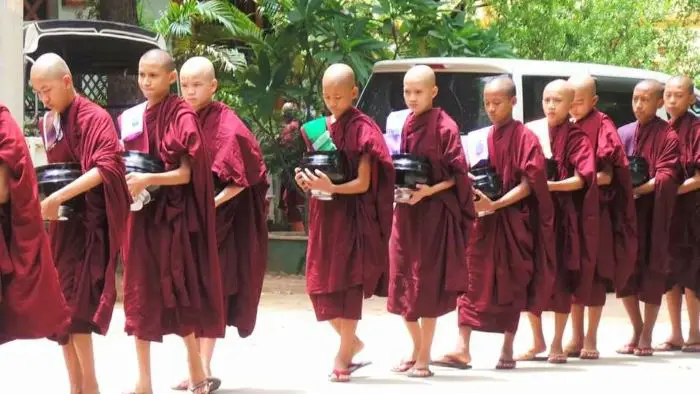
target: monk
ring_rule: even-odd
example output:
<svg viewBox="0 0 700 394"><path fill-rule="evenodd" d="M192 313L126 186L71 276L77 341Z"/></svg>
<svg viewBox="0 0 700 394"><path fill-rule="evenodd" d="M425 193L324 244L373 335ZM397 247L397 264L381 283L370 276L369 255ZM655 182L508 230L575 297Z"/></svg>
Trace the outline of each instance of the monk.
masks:
<svg viewBox="0 0 700 394"><path fill-rule="evenodd" d="M282 172L282 180L280 190L280 198L278 207L284 212L287 222L290 226L291 230L297 232L304 232L305 230L303 218L298 206L304 203L304 196L300 193L293 180L294 175L291 167ZM297 152L302 152L305 147L304 141L300 134L300 124L295 118L294 114L296 107L292 102L286 102L282 108L282 115L285 125L280 134L280 145L287 151L292 153L294 162L298 163L301 158L300 153L297 157Z"/></svg>
<svg viewBox="0 0 700 394"><path fill-rule="evenodd" d="M608 288L619 290L628 280L633 271L637 252L636 215L632 190L631 176L626 155L615 125L607 115L596 108L598 101L595 79L588 75L570 77L569 81L575 90L575 97L571 107L570 114L574 121L590 138L596 158L597 182L599 189L599 205L598 254L591 267L582 267L579 289L575 292L571 311L572 323L572 338L564 349L567 356L593 360L599 358L600 354L597 348L597 333ZM584 314L587 308L588 325L584 336Z"/></svg>
<svg viewBox="0 0 700 394"><path fill-rule="evenodd" d="M54 266L48 239L41 216L35 170L22 132L6 107L0 103L0 169L0 345L14 340L43 338L67 331L70 320L70 313L61 289L57 272Z"/></svg>
<svg viewBox="0 0 700 394"><path fill-rule="evenodd" d="M665 86L664 101L666 111L670 116L670 126L679 139L681 156L680 161L683 182L679 188L671 226L670 248L671 268L669 283L670 290L665 294L672 327L671 336L659 346L654 349L658 351L669 351L678 350L695 353L700 352L700 302L697 295L700 290L700 200L700 127L700 119L688 111L695 101L694 86L691 79L685 76L675 76L668 80ZM689 330L687 341L683 341L681 322L682 293L685 293L689 322Z"/></svg>
<svg viewBox="0 0 700 394"><path fill-rule="evenodd" d="M183 338L187 352L190 391L201 394L209 392L214 382L208 379L203 367L196 335L207 338L223 338L225 327L224 323L222 281L217 248L216 223L212 166L197 115L185 101L168 91L177 78L174 61L168 53L161 50L150 50L140 58L138 84L147 101L121 114L119 120L121 135L126 149L143 152L161 160L165 165L165 173L131 173L126 176L131 196L139 196L146 187L153 185L161 186L152 202L130 215L124 247L124 304L127 334L135 336L139 373L134 393L152 393L150 362L150 342L161 342L164 335L175 334Z"/></svg>
<svg viewBox="0 0 700 394"><path fill-rule="evenodd" d="M496 369L513 369L516 365L513 355L513 343L521 311L528 310L538 314L547 307L554 284L555 262L553 229L554 210L545 175L545 159L537 137L520 122L513 119L512 114L516 101L516 89L512 80L504 76L492 80L485 86L484 95L485 109L493 127L472 132L468 137L467 150L477 152L477 157L468 157L469 164L474 168L478 159L487 160L501 179L503 196L494 202L478 189L474 191L478 198L474 207L481 217L476 220L467 251L467 258L469 274L468 292L458 298L458 318L460 338L456 350L443 356L439 363L462 369L470 368L471 356L469 348L472 330L506 334Z"/></svg>
<svg viewBox="0 0 700 394"><path fill-rule="evenodd" d="M265 209L265 196L269 186L266 176L267 171L259 144L252 133L229 107L222 103L213 101L213 95L217 88L214 65L205 57L193 57L185 62L181 69L180 80L184 99L198 114L206 147L213 161L211 170L221 186L215 198L217 243L224 299L224 314L227 325L237 327L240 336L244 338L251 335L255 326L257 313L267 261L267 225ZM199 348L205 373L213 383L210 390L216 390L220 385L220 379L212 377L211 364L216 338L202 338L199 342ZM174 388L178 390L186 390L190 380L186 380Z"/></svg>
<svg viewBox="0 0 700 394"><path fill-rule="evenodd" d="M569 121L569 113L574 97L574 89L568 82L559 79L549 83L544 89L542 103L548 127L549 139L545 140L550 144L553 159L557 166L557 175L555 180L548 180L549 189L553 194L555 213L556 257L557 261L556 284L547 310L555 313L555 329L547 360L551 363L558 364L567 362L567 355L563 347L563 337L571 307L573 294L580 290L581 278L594 267L597 254L598 208L598 195L595 166L595 158L589 137L578 127ZM530 361L547 349L542 326L541 315L530 312L528 316L533 331L534 345L528 353L517 358L517 360Z"/></svg>
<svg viewBox="0 0 700 394"><path fill-rule="evenodd" d="M350 373L366 363L353 364L353 358L364 346L355 333L362 314L363 299L376 295L386 296L386 276L388 269L388 245L392 222L394 178L393 165L380 130L373 120L352 106L358 93L353 70L345 64L332 64L324 73L322 80L323 99L332 116L317 119L304 125L302 135L309 150L319 147L338 150L343 153L348 182L334 185L323 172L296 169L295 181L304 190L314 190L333 194L333 201L311 199L309 206L309 239L306 262L306 290L309 295L318 321L328 321L341 338L330 378L332 382L350 382Z"/></svg>
<svg viewBox="0 0 700 394"><path fill-rule="evenodd" d="M403 317L413 344L412 354L392 370L395 372L408 372L408 377L430 377L434 374L429 368L431 349L437 318L454 310L458 295L467 291L468 275L465 255L468 237L475 217L472 200L471 183L457 124L441 108L433 108L433 100L437 94L434 71L429 67L421 65L408 70L404 78L404 97L409 113L403 124L399 151L390 153L406 153L426 159L431 165L431 185L418 184L409 201L396 205L390 244L390 265L388 311Z"/></svg>
<svg viewBox="0 0 700 394"><path fill-rule="evenodd" d="M116 299L115 279L118 253L122 243L130 200L124 177L125 168L121 155L122 151L112 119L105 110L76 93L71 73L63 59L51 52L38 58L32 67L30 76L33 89L37 92L45 107L49 109L39 126L43 139L49 163L69 162L78 163L83 173L79 178L41 201L42 217L51 221L49 232L54 262L58 271L64 295L71 309L71 328L57 339L62 344L72 392L98 393L93 356L92 333L106 335ZM84 212L77 212L66 221L56 221L60 206L75 197L84 199Z"/></svg>
<svg viewBox="0 0 700 394"><path fill-rule="evenodd" d="M637 259L634 272L628 281L617 293L623 302L633 327L633 335L630 341L616 352L622 354L634 354L638 356L652 356L654 350L651 345L653 331L662 297L665 291L670 269L669 262L669 234L672 216L680 180L680 150L678 137L666 122L656 116L657 110L663 106L663 87L658 81L646 80L637 84L633 93L633 110L637 121L624 126L618 131L629 156L641 156L649 163L649 181L633 189L637 220L638 248ZM639 305L640 301L646 304L643 317Z"/></svg>

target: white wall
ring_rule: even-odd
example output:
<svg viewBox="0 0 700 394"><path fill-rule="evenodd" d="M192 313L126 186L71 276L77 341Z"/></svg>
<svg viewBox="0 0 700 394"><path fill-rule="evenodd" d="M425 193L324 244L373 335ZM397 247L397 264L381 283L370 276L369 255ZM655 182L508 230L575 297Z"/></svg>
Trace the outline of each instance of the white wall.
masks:
<svg viewBox="0 0 700 394"><path fill-rule="evenodd" d="M0 0L0 101L9 108L18 124L23 124L23 60L22 50L23 0Z"/></svg>

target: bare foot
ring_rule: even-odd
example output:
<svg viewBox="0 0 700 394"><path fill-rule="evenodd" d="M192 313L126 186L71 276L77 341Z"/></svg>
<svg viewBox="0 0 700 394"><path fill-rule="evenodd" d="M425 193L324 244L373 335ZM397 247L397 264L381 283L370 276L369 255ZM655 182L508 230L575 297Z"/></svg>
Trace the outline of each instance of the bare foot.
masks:
<svg viewBox="0 0 700 394"><path fill-rule="evenodd" d="M535 361L547 359L539 356L547 350L547 346L538 346L532 348L525 353L517 356L515 359L517 361Z"/></svg>
<svg viewBox="0 0 700 394"><path fill-rule="evenodd" d="M682 346L684 342L683 338L678 338L670 337L670 338L658 345L654 347L654 351L667 352L678 351L682 349ZM642 347L642 343L640 339L640 347Z"/></svg>
<svg viewBox="0 0 700 394"><path fill-rule="evenodd" d="M564 352L569 356L567 357L579 357L580 354L582 349L586 347L584 343L583 345L580 341L575 341L571 340L564 348Z"/></svg>
<svg viewBox="0 0 700 394"><path fill-rule="evenodd" d="M455 351L444 355L439 359L430 363L433 365L442 367L459 369L461 370L470 369L471 357L469 353L461 351Z"/></svg>
<svg viewBox="0 0 700 394"><path fill-rule="evenodd" d="M399 364L391 369L392 372L397 373L404 373L408 371L414 367L416 363L416 361L408 360L402 360Z"/></svg>

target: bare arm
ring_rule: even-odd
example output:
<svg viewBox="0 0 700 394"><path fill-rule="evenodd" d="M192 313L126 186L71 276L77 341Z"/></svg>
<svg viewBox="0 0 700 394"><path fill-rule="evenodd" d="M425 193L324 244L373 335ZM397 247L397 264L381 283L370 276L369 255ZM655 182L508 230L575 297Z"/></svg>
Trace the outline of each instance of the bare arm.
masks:
<svg viewBox="0 0 700 394"><path fill-rule="evenodd" d="M498 200L494 202L495 209L500 209L505 208L516 203L529 196L531 192L531 189L527 180L525 177L521 177L521 183L509 191Z"/></svg>
<svg viewBox="0 0 700 394"><path fill-rule="evenodd" d="M10 172L9 167L5 164L0 164L0 204L7 203L10 199L10 190L9 192L10 184Z"/></svg>
<svg viewBox="0 0 700 394"><path fill-rule="evenodd" d="M443 191L451 188L455 185L455 181L454 178L452 178L443 181L436 184L428 187L428 191L427 195L433 195Z"/></svg>
<svg viewBox="0 0 700 394"><path fill-rule="evenodd" d="M332 186L332 193L337 194L361 194L366 192L369 188L370 182L371 160L369 155L366 154L361 157L358 169L358 176L354 179L348 182L341 184Z"/></svg>
<svg viewBox="0 0 700 394"><path fill-rule="evenodd" d="M183 156L179 167L173 170L161 173L155 173L147 174L147 184L149 185L170 186L188 184L191 180L191 166L189 157Z"/></svg>
<svg viewBox="0 0 700 394"><path fill-rule="evenodd" d="M53 193L51 197L61 202L64 202L69 200L76 196L86 192L103 183L103 179L97 167L94 167L82 175L74 181Z"/></svg>
<svg viewBox="0 0 700 394"><path fill-rule="evenodd" d="M244 190L244 188L233 184L228 184L215 198L215 206L217 207L222 204L234 198Z"/></svg>
<svg viewBox="0 0 700 394"><path fill-rule="evenodd" d="M700 170L696 170L694 175L683 182L680 186L678 190L679 195L685 194L700 189Z"/></svg>
<svg viewBox="0 0 700 394"><path fill-rule="evenodd" d="M656 179L654 178L651 179L645 183L633 189L633 194L636 195L645 195L654 192L655 188Z"/></svg>
<svg viewBox="0 0 700 394"><path fill-rule="evenodd" d="M548 186L550 191L555 192L569 192L579 190L585 186L585 182L581 176L577 172L572 176L560 181L548 181Z"/></svg>
<svg viewBox="0 0 700 394"><path fill-rule="evenodd" d="M613 177L613 174L612 169L610 166L606 165L604 169L596 174L597 184L597 185L601 186L610 185L612 181Z"/></svg>

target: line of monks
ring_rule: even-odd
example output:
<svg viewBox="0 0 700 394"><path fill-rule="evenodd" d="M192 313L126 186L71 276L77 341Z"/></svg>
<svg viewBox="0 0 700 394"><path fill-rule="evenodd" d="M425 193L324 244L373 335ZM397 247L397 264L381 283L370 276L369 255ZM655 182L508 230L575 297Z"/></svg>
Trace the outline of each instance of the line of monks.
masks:
<svg viewBox="0 0 700 394"><path fill-rule="evenodd" d="M403 317L414 348L392 371L420 378L433 376L430 365L470 369L469 341L472 330L505 333L498 369L513 369L517 360L531 360L547 350L540 319L543 311L554 311L556 325L547 360L558 364L568 357L597 358L596 333L608 285L612 285L629 313L634 336L619 352L641 356L652 355L652 331L662 296L666 292L674 333L659 350L699 350L697 290L700 285L700 202L700 121L687 111L694 97L691 79L675 76L664 85L648 80L636 85L633 102L637 122L617 130L609 118L596 109L595 81L587 76L551 82L544 91L545 132L538 133L511 117L516 100L515 84L508 77L496 77L484 87L484 105L493 127L463 146L456 123L432 102L438 92L433 71L427 66L414 66L404 77L404 96L409 112L400 128L398 151L422 157L430 163L432 184L417 185L406 202L395 203L395 173L390 150L377 123L352 106L359 93L351 67L334 63L322 76L323 99L331 115L304 124L301 135L309 151L331 149L343 152L349 182L335 184L321 171L296 168L294 181L303 191L333 195L331 200L310 199L306 273L307 289L318 321L328 321L341 339L329 379L348 383L353 372L368 364L354 360L365 344L355 335L365 297L388 296L388 311ZM123 261L126 332L135 337L139 375L132 393L152 393L150 345L171 333L183 337L190 376L173 388L200 394L215 391L222 382L213 376L210 366L217 338L223 338L226 326L235 326L243 338L254 330L266 262L266 169L257 141L236 114L224 104L211 101L217 87L213 64L201 56L188 60L180 71L183 99L169 93L178 76L173 58L162 50L151 50L140 59L138 82L147 102L123 112L115 126L106 111L75 92L69 66L56 54L44 54L31 66L31 85L49 111L39 125L49 161L80 163L82 176L39 202L35 172L22 134L5 107L0 107L0 227L4 241L0 243L0 341L49 337L62 345L72 393L97 394L91 334L107 332L116 298L115 276L119 255ZM437 318L457 309L461 334L455 350L434 361L430 356ZM495 168L505 193L495 201L473 186L471 148ZM164 173L126 173L122 152L141 151L165 163ZM517 358L512 354L520 313L527 311L536 340L531 351ZM627 156L643 156L649 164L649 181L633 189ZM56 221L62 203L84 194L87 207L76 220ZM152 186L161 187L157 198L136 212L129 205ZM680 324L681 294L684 290L692 327L685 343ZM570 313L574 326L572 342L564 348L561 338ZM556 161L558 180L547 181L546 158ZM672 118L668 123L655 116L663 104ZM213 174L227 186L215 194ZM588 308L588 331L584 334L584 308ZM51 221L47 235L42 221Z"/></svg>

